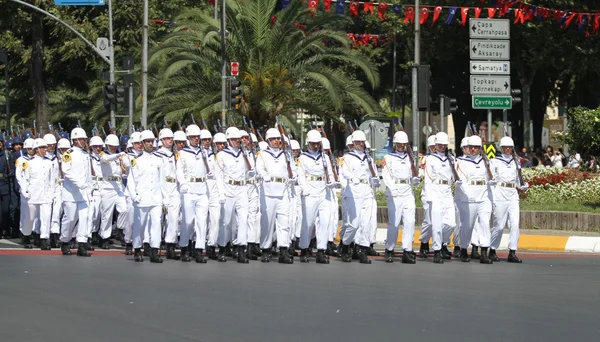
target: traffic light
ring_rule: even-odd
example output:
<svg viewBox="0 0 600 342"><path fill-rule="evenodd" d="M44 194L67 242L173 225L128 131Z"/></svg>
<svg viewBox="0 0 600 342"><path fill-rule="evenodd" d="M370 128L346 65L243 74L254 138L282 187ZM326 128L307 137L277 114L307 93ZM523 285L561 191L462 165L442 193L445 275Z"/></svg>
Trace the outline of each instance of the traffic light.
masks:
<svg viewBox="0 0 600 342"><path fill-rule="evenodd" d="M117 87L117 89L116 100L117 104L122 105L125 103L125 88L121 87Z"/></svg>
<svg viewBox="0 0 600 342"><path fill-rule="evenodd" d="M105 108L107 112L112 112L110 111L116 112L117 99L117 86L113 83L106 83L103 88L104 108Z"/></svg>
<svg viewBox="0 0 600 342"><path fill-rule="evenodd" d="M235 79L231 79L230 82L230 102L231 106L235 109L239 109L239 105L241 102L242 91L238 88L241 86L241 82L239 80Z"/></svg>
<svg viewBox="0 0 600 342"><path fill-rule="evenodd" d="M418 90L418 106L419 110L429 110L430 108L431 99L430 95L431 91L431 73L429 65L420 65L418 68L418 76L417 80Z"/></svg>
<svg viewBox="0 0 600 342"><path fill-rule="evenodd" d="M440 114L444 116L447 116L456 112L458 109L457 103L457 99L448 97L444 95L440 95Z"/></svg>
<svg viewBox="0 0 600 342"><path fill-rule="evenodd" d="M512 88L511 93L513 104L518 103L520 103L522 100L520 96L522 92L521 93L521 89L513 89Z"/></svg>

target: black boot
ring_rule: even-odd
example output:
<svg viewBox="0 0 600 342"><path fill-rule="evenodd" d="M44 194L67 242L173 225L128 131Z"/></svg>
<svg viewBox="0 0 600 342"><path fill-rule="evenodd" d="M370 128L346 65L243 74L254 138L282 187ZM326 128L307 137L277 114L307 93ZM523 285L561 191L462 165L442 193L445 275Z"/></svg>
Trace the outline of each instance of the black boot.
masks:
<svg viewBox="0 0 600 342"><path fill-rule="evenodd" d="M74 237L69 243L70 243L69 248L72 249L77 249L78 247L78 245Z"/></svg>
<svg viewBox="0 0 600 342"><path fill-rule="evenodd" d="M55 233L51 233L53 234L50 234L50 247L53 248L58 248L58 246L59 234Z"/></svg>
<svg viewBox="0 0 600 342"><path fill-rule="evenodd" d="M226 262L227 260L228 247L226 246L224 247L219 247L218 256L217 258L218 262Z"/></svg>
<svg viewBox="0 0 600 342"><path fill-rule="evenodd" d="M158 248L151 248L150 255L150 262L153 263L163 263L163 259L160 257L159 250Z"/></svg>
<svg viewBox="0 0 600 342"><path fill-rule="evenodd" d="M125 249L125 255L133 255L133 247L132 243L127 243Z"/></svg>
<svg viewBox="0 0 600 342"><path fill-rule="evenodd" d="M360 247L354 243L353 242L350 246L352 254L352 259L355 260L360 260Z"/></svg>
<svg viewBox="0 0 600 342"><path fill-rule="evenodd" d="M326 254L325 250L321 250L318 250L316 256L316 263L323 264L329 264L329 259Z"/></svg>
<svg viewBox="0 0 600 342"><path fill-rule="evenodd" d="M149 243L143 243L143 256L145 257L149 257L151 249Z"/></svg>
<svg viewBox="0 0 600 342"><path fill-rule="evenodd" d="M87 246L89 244L85 243L79 243L78 249L77 252L77 256L86 257L90 257L91 255L91 253L89 253Z"/></svg>
<svg viewBox="0 0 600 342"><path fill-rule="evenodd" d="M342 245L341 252L341 258L342 262L348 262L348 263L352 261L352 257L350 254L350 246L348 245Z"/></svg>
<svg viewBox="0 0 600 342"><path fill-rule="evenodd" d="M308 263L309 262L308 253L308 249L302 249L301 251L300 258L300 262L304 263Z"/></svg>
<svg viewBox="0 0 600 342"><path fill-rule="evenodd" d="M496 262L500 261L497 255L495 250L490 248L489 253L489 259L495 262Z"/></svg>
<svg viewBox="0 0 600 342"><path fill-rule="evenodd" d="M31 242L31 236L24 236L23 239L23 247L26 249L32 249L33 247L32 243Z"/></svg>
<svg viewBox="0 0 600 342"><path fill-rule="evenodd" d="M371 260L368 258L369 248L370 247L362 247L361 245L359 254L360 256L360 263L367 264L371 264Z"/></svg>
<svg viewBox="0 0 600 342"><path fill-rule="evenodd" d="M247 259L252 260L258 260L258 258L254 253L254 243L249 243L247 248L246 251L246 255Z"/></svg>
<svg viewBox="0 0 600 342"><path fill-rule="evenodd" d="M99 242L100 240L98 232L93 232L92 234L91 241L91 245L99 246Z"/></svg>
<svg viewBox="0 0 600 342"><path fill-rule="evenodd" d="M214 246L208 246L207 249L207 257L211 260L218 260L217 252L216 251L216 247Z"/></svg>
<svg viewBox="0 0 600 342"><path fill-rule="evenodd" d="M471 259L480 259L481 257L481 253L480 255L478 251L479 247L478 246L472 245L471 255Z"/></svg>
<svg viewBox="0 0 600 342"><path fill-rule="evenodd" d="M288 250L289 249L285 247L281 247L280 250L278 263L289 264L293 264L293 260L290 256Z"/></svg>
<svg viewBox="0 0 600 342"><path fill-rule="evenodd" d="M142 255L142 251L141 248L135 248L134 257L134 261L137 262L143 262L144 260Z"/></svg>
<svg viewBox="0 0 600 342"><path fill-rule="evenodd" d="M99 245L101 249L105 250L109 250L110 248L109 239L100 239Z"/></svg>
<svg viewBox="0 0 600 342"><path fill-rule="evenodd" d="M427 258L427 255L429 251L429 246L428 242L426 243L421 243L419 251L419 257L424 259Z"/></svg>
<svg viewBox="0 0 600 342"><path fill-rule="evenodd" d="M439 264L443 264L444 263L444 259L442 253L443 255L443 251L439 250L435 251L434 250L434 254L433 263Z"/></svg>
<svg viewBox="0 0 600 342"><path fill-rule="evenodd" d="M460 261L463 262L470 262L470 260L468 252L466 248L461 248L460 251Z"/></svg>
<svg viewBox="0 0 600 342"><path fill-rule="evenodd" d="M246 264L250 262L249 261L247 257L247 252L248 254L247 247L244 245L239 245L238 248L238 253L237 262Z"/></svg>
<svg viewBox="0 0 600 342"><path fill-rule="evenodd" d="M168 243L167 245L166 254L166 258L169 259L175 260L179 260L179 258L176 253L175 248L175 244L173 243Z"/></svg>
<svg viewBox="0 0 600 342"><path fill-rule="evenodd" d="M441 252L442 258L446 260L450 260L452 256L452 254L448 249L447 245L445 243L442 247Z"/></svg>
<svg viewBox="0 0 600 342"><path fill-rule="evenodd" d="M453 257L458 259L459 257L460 259L460 248L459 246L455 246L453 252Z"/></svg>
<svg viewBox="0 0 600 342"><path fill-rule="evenodd" d="M62 255L71 255L72 253L70 249L69 248L69 243L63 243L65 242L61 243L61 249Z"/></svg>
<svg viewBox="0 0 600 342"><path fill-rule="evenodd" d="M260 248L259 243L255 243L254 245L253 243L253 248L252 253L257 257L261 257L262 255L262 253Z"/></svg>
<svg viewBox="0 0 600 342"><path fill-rule="evenodd" d="M191 258L188 251L188 246L184 247L181 247L181 253L180 260L183 262L190 262L191 260Z"/></svg>
<svg viewBox="0 0 600 342"><path fill-rule="evenodd" d="M32 233L33 245L35 247L40 247L40 234L34 232Z"/></svg>
<svg viewBox="0 0 600 342"><path fill-rule="evenodd" d="M493 262L488 256L488 249L487 247L483 247L481 248L480 263L483 264L493 264Z"/></svg>
<svg viewBox="0 0 600 342"><path fill-rule="evenodd" d="M402 263L407 264L415 264L416 262L416 254L412 251L406 251L406 250L403 252Z"/></svg>
<svg viewBox="0 0 600 342"><path fill-rule="evenodd" d="M293 257L298 256L298 254L294 248L293 247L294 244L292 243L288 249L287 248L288 254L293 261Z"/></svg>
<svg viewBox="0 0 600 342"><path fill-rule="evenodd" d="M393 263L394 259L393 261L394 252L393 250L391 251L386 249L384 252L384 259L386 263Z"/></svg>
<svg viewBox="0 0 600 342"><path fill-rule="evenodd" d="M51 250L51 248L49 244L48 239L41 239L40 244L40 249L43 250Z"/></svg>
<svg viewBox="0 0 600 342"><path fill-rule="evenodd" d="M269 263L271 259L271 252L268 250L270 249L263 249L261 255L261 262L265 263Z"/></svg>
<svg viewBox="0 0 600 342"><path fill-rule="evenodd" d="M329 241L327 247L326 252L325 252L327 256L336 256L335 244L331 241Z"/></svg>
<svg viewBox="0 0 600 342"><path fill-rule="evenodd" d="M188 246L188 251L190 258L195 259L197 255L197 251L194 247L195 245L195 241L190 240Z"/></svg>
<svg viewBox="0 0 600 342"><path fill-rule="evenodd" d="M95 251L95 248L90 245L92 244L86 243L85 242L84 247L85 247L87 251Z"/></svg>
<svg viewBox="0 0 600 342"><path fill-rule="evenodd" d="M225 255L228 257L232 257L233 255L231 248L232 247L231 242L228 242L225 247ZM219 253L220 255L220 252Z"/></svg>
<svg viewBox="0 0 600 342"><path fill-rule="evenodd" d="M510 250L509 253L508 257L507 262L512 263L522 263L522 259L521 259L516 256L516 250Z"/></svg>
<svg viewBox="0 0 600 342"><path fill-rule="evenodd" d="M370 256L380 256L380 253L375 250L374 248L374 244L373 242L367 250L367 255Z"/></svg>

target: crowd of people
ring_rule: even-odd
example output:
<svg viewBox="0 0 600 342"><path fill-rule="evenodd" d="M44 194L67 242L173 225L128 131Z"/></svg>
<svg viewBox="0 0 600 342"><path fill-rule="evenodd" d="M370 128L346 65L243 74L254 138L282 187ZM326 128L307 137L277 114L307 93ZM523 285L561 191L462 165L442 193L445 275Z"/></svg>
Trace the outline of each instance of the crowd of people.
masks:
<svg viewBox="0 0 600 342"><path fill-rule="evenodd" d="M414 264L417 257L428 258L431 238L434 264L454 257L465 263L476 257L484 265L500 260L496 255L506 223L510 230L508 262L521 263L516 254L519 235L519 199L516 188L527 190L528 185L519 178L520 164L515 158L513 140L505 136L500 143L502 154L490 161L481 153L482 143L478 136L467 137L461 142L462 156L457 158L447 155L448 135L442 132L428 138L429 153L422 159L424 174L420 176L415 165L406 132L398 131L393 136L393 152L386 155L379 172L366 147L368 143L364 132L356 129L346 140L347 152L340 158L332 157L330 141L315 129L307 132L305 149L295 140L290 140L282 129L266 129L264 141L259 141L254 133L232 127L214 134L193 124L174 132L165 126L157 135L148 129L119 138L113 134L88 138L86 131L78 127L69 133L47 134L41 138L11 139L0 161L0 183L9 195L2 194L4 234L16 238L20 232L24 248L60 249L63 255L90 256L94 248L110 249L114 224L125 245L125 253L140 263L147 256L152 263L162 263L161 248L166 249L166 258L186 262L206 263L208 259L224 262L231 256L240 263L256 260L267 263L276 255L279 263L291 264L298 255L300 262L309 262L314 255L316 263L328 264L331 257L338 257L344 262L355 260L370 265L370 256L380 255L374 248L377 228L375 190L384 183L388 200L388 225L384 256L385 262L394 262L399 229L402 223L402 263ZM415 199L412 187L421 183L425 184L421 195L425 213L421 231L419 255L413 251L415 224ZM342 219L338 246L333 242L338 234L340 196ZM453 235L454 252L448 249ZM16 182L11 187L11 174Z"/></svg>
<svg viewBox="0 0 600 342"><path fill-rule="evenodd" d="M590 155L588 159L584 160L581 155L577 152L571 155L564 155L562 148L555 149L551 146L547 146L545 150L537 149L533 152L528 152L527 148L522 148L519 157L523 167L552 167L576 169L584 169L594 171L600 169L598 162L594 156Z"/></svg>

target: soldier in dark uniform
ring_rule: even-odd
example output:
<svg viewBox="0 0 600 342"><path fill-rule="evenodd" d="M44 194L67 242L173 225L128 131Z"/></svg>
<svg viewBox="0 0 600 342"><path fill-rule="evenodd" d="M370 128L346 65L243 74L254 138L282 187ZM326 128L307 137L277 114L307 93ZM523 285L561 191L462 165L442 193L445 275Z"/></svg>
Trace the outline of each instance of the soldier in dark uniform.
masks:
<svg viewBox="0 0 600 342"><path fill-rule="evenodd" d="M9 223L11 228L11 238L18 238L20 233L19 229L20 211L20 202L19 187L14 176L14 167L18 158L27 153L22 151L23 141L20 137L15 137L13 140L13 152L9 156L9 160L8 164L11 168L11 172L9 176L9 191L10 195L9 206Z"/></svg>
<svg viewBox="0 0 600 342"><path fill-rule="evenodd" d="M4 148L4 144L5 140L4 135L0 134L0 237L11 237L10 227L9 210L10 195L11 189L9 179L11 172L8 155Z"/></svg>

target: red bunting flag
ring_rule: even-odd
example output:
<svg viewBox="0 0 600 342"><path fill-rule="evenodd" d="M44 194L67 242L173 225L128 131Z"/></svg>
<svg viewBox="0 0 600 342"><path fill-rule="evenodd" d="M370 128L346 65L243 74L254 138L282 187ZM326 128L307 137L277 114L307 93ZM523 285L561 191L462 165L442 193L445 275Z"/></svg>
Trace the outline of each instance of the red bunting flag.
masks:
<svg viewBox="0 0 600 342"><path fill-rule="evenodd" d="M593 22L594 22L593 27L593 31L597 36L600 29L600 15L598 14L597 13L594 17Z"/></svg>
<svg viewBox="0 0 600 342"><path fill-rule="evenodd" d="M522 18L523 18L523 14L521 9L515 9L514 13L515 17L513 24L518 24L519 22L523 23Z"/></svg>
<svg viewBox="0 0 600 342"><path fill-rule="evenodd" d="M462 7L461 10L462 19L461 21L461 25L464 26L466 25L468 17L468 13L470 9L469 7Z"/></svg>
<svg viewBox="0 0 600 342"><path fill-rule="evenodd" d="M330 12L330 8L332 0L324 0L324 4L325 10L326 12Z"/></svg>
<svg viewBox="0 0 600 342"><path fill-rule="evenodd" d="M420 16L420 24L422 25L427 21L429 14L429 8L427 7L423 7L419 10L421 11Z"/></svg>
<svg viewBox="0 0 600 342"><path fill-rule="evenodd" d="M369 34L366 34L362 35L362 38L360 43L362 44L360 45L368 45L368 43L369 43L371 39L371 35Z"/></svg>
<svg viewBox="0 0 600 342"><path fill-rule="evenodd" d="M435 23L438 19L441 13L442 9L442 7L440 6L436 6L434 9L433 21L432 24L436 24Z"/></svg>
<svg viewBox="0 0 600 342"><path fill-rule="evenodd" d="M353 16L358 16L358 2L351 2L350 7L350 15Z"/></svg>
<svg viewBox="0 0 600 342"><path fill-rule="evenodd" d="M308 9L310 9L313 13L316 12L318 5L318 0L310 0L308 3Z"/></svg>
<svg viewBox="0 0 600 342"><path fill-rule="evenodd" d="M386 4L388 3L379 3L378 6L378 16L380 20L387 20L386 11L388 5Z"/></svg>
<svg viewBox="0 0 600 342"><path fill-rule="evenodd" d="M371 2L364 2L364 12L366 13L370 12L370 14L373 14L373 3Z"/></svg>
<svg viewBox="0 0 600 342"><path fill-rule="evenodd" d="M488 8L488 18L494 18L496 13L497 8Z"/></svg>
<svg viewBox="0 0 600 342"><path fill-rule="evenodd" d="M480 18L480 17L482 10L481 8L475 8L475 18Z"/></svg>
<svg viewBox="0 0 600 342"><path fill-rule="evenodd" d="M567 29L571 23L575 18L577 15L577 13L573 13L569 16L568 17L563 26L564 29Z"/></svg>
<svg viewBox="0 0 600 342"><path fill-rule="evenodd" d="M406 6L405 9L405 14L404 21L402 21L406 24L408 22L413 23L414 21L415 14L414 13L414 7L410 6Z"/></svg>

